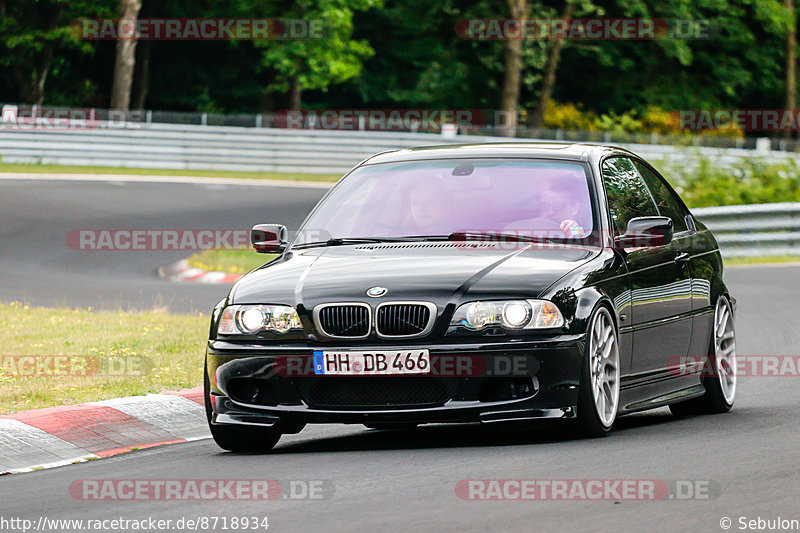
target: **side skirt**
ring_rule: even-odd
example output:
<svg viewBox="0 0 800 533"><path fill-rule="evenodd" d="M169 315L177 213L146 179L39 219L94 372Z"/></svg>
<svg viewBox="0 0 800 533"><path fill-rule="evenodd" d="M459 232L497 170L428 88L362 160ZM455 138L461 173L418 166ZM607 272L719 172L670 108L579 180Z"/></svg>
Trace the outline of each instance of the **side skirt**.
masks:
<svg viewBox="0 0 800 533"><path fill-rule="evenodd" d="M688 388L670 392L662 395L621 406L619 416L647 410L665 406L682 401L688 400L702 396L705 392L705 388L701 383Z"/></svg>

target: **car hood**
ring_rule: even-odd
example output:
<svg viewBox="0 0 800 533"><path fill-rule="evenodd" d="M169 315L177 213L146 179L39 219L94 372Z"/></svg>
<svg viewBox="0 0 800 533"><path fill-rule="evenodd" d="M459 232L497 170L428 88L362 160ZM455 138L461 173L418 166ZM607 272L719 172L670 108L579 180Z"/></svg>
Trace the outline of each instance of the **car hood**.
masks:
<svg viewBox="0 0 800 533"><path fill-rule="evenodd" d="M462 244L425 242L415 243L352 245L310 249L291 252L284 258L277 260L246 275L232 289L229 303L285 304L310 308L324 302L373 302L423 299L435 303L441 308L448 303L457 303L466 299L517 297L535 298L566 273L588 261L599 253L599 249L573 246L541 245L504 247L491 243ZM387 293L379 298L369 298L365 292L372 287L386 287Z"/></svg>

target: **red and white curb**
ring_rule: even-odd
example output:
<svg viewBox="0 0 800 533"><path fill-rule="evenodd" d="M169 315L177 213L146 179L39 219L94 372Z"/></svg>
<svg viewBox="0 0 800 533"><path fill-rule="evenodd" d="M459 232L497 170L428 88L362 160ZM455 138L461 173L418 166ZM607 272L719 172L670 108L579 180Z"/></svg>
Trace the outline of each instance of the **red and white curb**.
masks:
<svg viewBox="0 0 800 533"><path fill-rule="evenodd" d="M33 410L0 417L0 474L20 473L106 457L134 450L168 444L210 438L203 402L202 387L175 392L122 398L90 403Z"/></svg>
<svg viewBox="0 0 800 533"><path fill-rule="evenodd" d="M184 260L159 268L158 273L159 277L174 282L191 282L209 284L232 284L239 280L243 274L231 274L222 272L214 271L209 272L199 268L192 267L188 264L188 260Z"/></svg>

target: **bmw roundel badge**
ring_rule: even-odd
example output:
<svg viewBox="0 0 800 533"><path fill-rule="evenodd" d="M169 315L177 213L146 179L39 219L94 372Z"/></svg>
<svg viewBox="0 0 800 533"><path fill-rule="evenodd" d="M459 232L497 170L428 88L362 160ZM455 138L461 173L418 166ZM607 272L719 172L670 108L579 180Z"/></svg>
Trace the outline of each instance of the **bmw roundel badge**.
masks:
<svg viewBox="0 0 800 533"><path fill-rule="evenodd" d="M378 287L373 287L367 290L366 293L369 297L376 297L374 298L380 297L386 294L388 291L386 288L377 286Z"/></svg>

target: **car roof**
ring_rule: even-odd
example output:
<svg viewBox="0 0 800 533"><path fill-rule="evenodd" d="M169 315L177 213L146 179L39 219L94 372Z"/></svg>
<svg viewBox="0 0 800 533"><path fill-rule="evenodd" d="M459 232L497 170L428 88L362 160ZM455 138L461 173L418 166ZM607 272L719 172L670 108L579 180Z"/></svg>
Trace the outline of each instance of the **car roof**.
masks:
<svg viewBox="0 0 800 533"><path fill-rule="evenodd" d="M530 158L587 161L612 153L635 156L632 152L615 146L585 143L518 141L428 146L382 152L367 159L362 164L367 165L392 162L462 158Z"/></svg>

